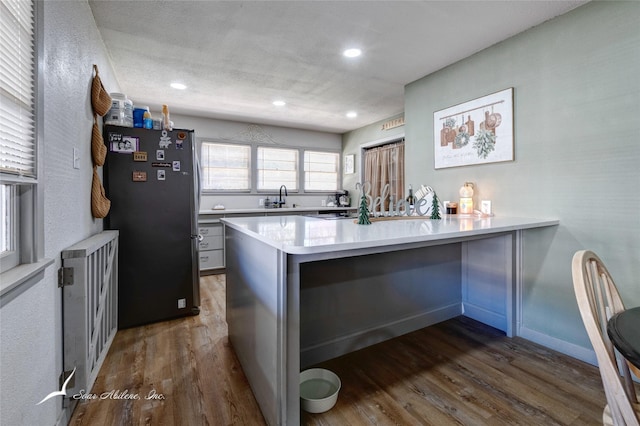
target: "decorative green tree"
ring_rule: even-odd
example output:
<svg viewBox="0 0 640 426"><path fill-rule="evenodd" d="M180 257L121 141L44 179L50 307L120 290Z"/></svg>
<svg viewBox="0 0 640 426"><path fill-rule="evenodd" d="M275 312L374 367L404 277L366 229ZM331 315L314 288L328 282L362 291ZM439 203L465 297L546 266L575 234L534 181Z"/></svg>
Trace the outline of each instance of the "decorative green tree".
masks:
<svg viewBox="0 0 640 426"><path fill-rule="evenodd" d="M431 216L429 217L432 219L441 219L440 211L439 210L439 200L437 194L434 192L432 200Z"/></svg>
<svg viewBox="0 0 640 426"><path fill-rule="evenodd" d="M361 198L359 209L358 224L361 225L367 225L372 223L369 219L369 213L367 204L367 200L365 195L364 192Z"/></svg>

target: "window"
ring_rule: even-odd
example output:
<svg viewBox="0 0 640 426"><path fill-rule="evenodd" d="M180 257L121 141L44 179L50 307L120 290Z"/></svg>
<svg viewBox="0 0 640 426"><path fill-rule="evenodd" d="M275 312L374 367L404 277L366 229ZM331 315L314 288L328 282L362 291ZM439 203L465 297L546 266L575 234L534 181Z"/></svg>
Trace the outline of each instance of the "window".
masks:
<svg viewBox="0 0 640 426"><path fill-rule="evenodd" d="M22 263L35 261L35 241L26 241L27 235L32 236L36 202L37 152L37 106L41 99L36 90L38 56L36 38L36 2L16 0L3 0L0 4L0 174L2 180L0 187L0 202L2 217L0 244L0 265L4 271Z"/></svg>
<svg viewBox="0 0 640 426"><path fill-rule="evenodd" d="M284 184L290 192L298 190L298 161L299 151L296 149L290 149L263 147L258 147L257 152L257 190L277 190Z"/></svg>
<svg viewBox="0 0 640 426"><path fill-rule="evenodd" d="M338 189L339 163L339 153L326 152L304 151L304 165L305 187L305 191L334 191Z"/></svg>
<svg viewBox="0 0 640 426"><path fill-rule="evenodd" d="M251 187L250 182L250 165L251 147L248 145L203 142L201 150L202 186L202 190L219 191L234 191L238 192L249 191Z"/></svg>
<svg viewBox="0 0 640 426"><path fill-rule="evenodd" d="M18 264L17 241L17 227L15 223L17 217L17 206L15 194L15 186L2 184L0 187L0 215L2 222L0 229L2 237L0 243L0 249L2 254L3 264L3 270L9 268Z"/></svg>
<svg viewBox="0 0 640 426"><path fill-rule="evenodd" d="M340 153L335 151L308 151L298 147L287 148L279 146L260 146L259 143L230 141L222 142L202 140L200 149L201 187L203 192L249 193L253 194L278 191L283 184L288 191L301 192L335 192L340 186ZM303 167L298 166L303 163Z"/></svg>

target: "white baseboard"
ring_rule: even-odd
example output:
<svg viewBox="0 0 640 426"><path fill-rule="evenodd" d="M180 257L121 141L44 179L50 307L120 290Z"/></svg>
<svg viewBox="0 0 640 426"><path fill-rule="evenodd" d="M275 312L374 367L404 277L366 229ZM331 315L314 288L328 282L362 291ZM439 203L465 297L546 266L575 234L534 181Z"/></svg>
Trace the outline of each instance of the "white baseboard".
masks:
<svg viewBox="0 0 640 426"><path fill-rule="evenodd" d="M472 304L468 302L464 302L464 316L468 317L493 327L507 333L507 319L505 315L496 313L488 310L480 306Z"/></svg>
<svg viewBox="0 0 640 426"><path fill-rule="evenodd" d="M461 304L457 303L431 311L408 317L380 326L362 330L305 348L301 348L300 359L301 368L305 368L311 365L367 347L434 324L456 317L462 314Z"/></svg>
<svg viewBox="0 0 640 426"><path fill-rule="evenodd" d="M597 360L594 350L586 348L555 338L527 328L522 328L519 336L533 342L575 358L597 367ZM632 372L632 378L635 382L640 383L640 377L635 377Z"/></svg>
<svg viewBox="0 0 640 426"><path fill-rule="evenodd" d="M597 362L595 352L591 349L586 348L539 332L522 326L519 333L519 336L533 342L583 361L592 365L597 365Z"/></svg>

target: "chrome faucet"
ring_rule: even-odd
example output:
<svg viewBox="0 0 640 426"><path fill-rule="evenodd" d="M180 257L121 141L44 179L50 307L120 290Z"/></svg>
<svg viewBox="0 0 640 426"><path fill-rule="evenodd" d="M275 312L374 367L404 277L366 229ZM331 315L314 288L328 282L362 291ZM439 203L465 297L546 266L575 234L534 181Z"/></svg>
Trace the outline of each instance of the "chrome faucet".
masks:
<svg viewBox="0 0 640 426"><path fill-rule="evenodd" d="M284 187L285 196L288 196L287 189L285 185L281 185L279 192L278 207L281 208L285 203L285 201L282 196L282 190Z"/></svg>

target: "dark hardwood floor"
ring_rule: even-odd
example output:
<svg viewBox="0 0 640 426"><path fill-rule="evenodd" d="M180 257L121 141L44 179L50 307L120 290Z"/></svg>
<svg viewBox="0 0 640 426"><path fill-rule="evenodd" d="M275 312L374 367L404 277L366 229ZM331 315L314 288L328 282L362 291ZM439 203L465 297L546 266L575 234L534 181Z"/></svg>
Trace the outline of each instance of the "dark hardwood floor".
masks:
<svg viewBox="0 0 640 426"><path fill-rule="evenodd" d="M464 317L460 317L320 364L337 373L343 382L336 407L323 414L303 414L302 423L306 425L588 425L601 424L602 410L606 402L598 370L592 366L519 338L510 339L497 330ZM225 318L224 275L204 276L201 281L202 302L200 315L119 331L91 392L97 399L81 401L75 410L70 425L261 425L265 423L228 339ZM138 395L138 399L127 399L127 395Z"/></svg>

